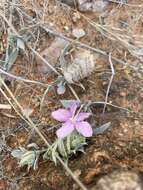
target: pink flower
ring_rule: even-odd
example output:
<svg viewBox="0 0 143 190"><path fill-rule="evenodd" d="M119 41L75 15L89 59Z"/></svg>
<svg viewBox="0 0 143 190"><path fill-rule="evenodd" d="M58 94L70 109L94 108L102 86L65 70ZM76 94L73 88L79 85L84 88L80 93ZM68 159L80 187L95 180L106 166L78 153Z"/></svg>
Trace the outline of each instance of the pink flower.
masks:
<svg viewBox="0 0 143 190"><path fill-rule="evenodd" d="M63 138L70 134L71 133L75 130L77 131L85 137L91 137L93 133L93 131L91 125L87 122L83 120L87 119L91 114L90 113L80 112L79 111L76 113L78 106L78 104L77 103L73 103L70 107L69 109L59 109L53 112L52 113L52 117L56 120L62 122L63 122L63 124L61 128L57 130L56 135L57 133L58 138Z"/></svg>

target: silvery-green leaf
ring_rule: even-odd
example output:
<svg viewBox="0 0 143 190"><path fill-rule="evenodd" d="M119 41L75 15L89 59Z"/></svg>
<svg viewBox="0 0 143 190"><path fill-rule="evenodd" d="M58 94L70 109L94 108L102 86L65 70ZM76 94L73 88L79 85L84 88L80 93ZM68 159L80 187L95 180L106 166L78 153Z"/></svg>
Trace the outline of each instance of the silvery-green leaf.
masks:
<svg viewBox="0 0 143 190"><path fill-rule="evenodd" d="M18 54L18 49L16 48L14 48L12 52L10 54L8 58L7 67L8 71L11 67L15 62L17 58Z"/></svg>
<svg viewBox="0 0 143 190"><path fill-rule="evenodd" d="M23 153L27 152L27 150L23 147L19 147L20 150L24 152Z"/></svg>
<svg viewBox="0 0 143 190"><path fill-rule="evenodd" d="M86 138L78 134L73 134L73 138L71 143L72 149L76 149L76 150L86 144Z"/></svg>
<svg viewBox="0 0 143 190"><path fill-rule="evenodd" d="M57 153L56 152L52 152L52 159L56 166L57 162Z"/></svg>
<svg viewBox="0 0 143 190"><path fill-rule="evenodd" d="M31 161L31 160L35 159L35 152L33 151L29 151L25 152L22 156L22 158L23 162L27 160L27 161Z"/></svg>
<svg viewBox="0 0 143 190"><path fill-rule="evenodd" d="M64 140L60 140L59 142L58 140L58 150L60 154L64 157L67 157L67 155L63 141Z"/></svg>
<svg viewBox="0 0 143 190"><path fill-rule="evenodd" d="M34 170L36 170L38 166L37 163L38 163L38 159L40 155L41 151L31 151L24 149L26 148L20 147L18 147L20 148L11 152L13 153L11 153L13 157L17 157L15 158L19 159L19 164L21 167L26 165L28 166L28 170L31 168L29 167L33 167Z"/></svg>
<svg viewBox="0 0 143 190"><path fill-rule="evenodd" d="M38 163L39 155L37 155L33 165L33 169L36 170L38 167Z"/></svg>
<svg viewBox="0 0 143 190"><path fill-rule="evenodd" d="M65 161L68 161L69 157L73 154L75 154L79 151L84 152L84 148L83 150L84 145L86 145L86 138L82 136L77 133L72 133L63 140L61 139L57 139L51 146L51 148L48 148L48 152L47 150L46 152L43 156L44 159L49 159L55 162L56 165L57 161L57 155L62 157L61 158Z"/></svg>
<svg viewBox="0 0 143 190"><path fill-rule="evenodd" d="M51 156L53 161L54 161L55 165L57 162L57 157L56 159L57 153L57 145L58 147L57 143L55 143L53 149L52 147L52 152Z"/></svg>
<svg viewBox="0 0 143 190"><path fill-rule="evenodd" d="M33 169L36 169L37 167L37 162L39 157L39 153L38 153L34 151L27 151L22 157L19 164L20 164L20 166L28 165L26 166L28 166L28 170L31 168L29 167L33 167Z"/></svg>
<svg viewBox="0 0 143 190"><path fill-rule="evenodd" d="M0 61L0 65L4 65L5 63L5 61L1 60Z"/></svg>
<svg viewBox="0 0 143 190"><path fill-rule="evenodd" d="M96 135L102 134L108 129L111 127L111 122L107 122L109 123L106 123L101 126L97 128L93 129L93 134Z"/></svg>
<svg viewBox="0 0 143 190"><path fill-rule="evenodd" d="M50 159L50 156L49 156L51 152L50 152L49 148L43 155L43 159L48 160L46 159Z"/></svg>
<svg viewBox="0 0 143 190"><path fill-rule="evenodd" d="M12 156L16 158L21 159L21 158L24 153L22 150L16 149L17 150L13 150L11 153Z"/></svg>
<svg viewBox="0 0 143 190"><path fill-rule="evenodd" d="M27 148L33 148L38 150L39 148L39 146L35 143L31 143L27 145Z"/></svg>
<svg viewBox="0 0 143 190"><path fill-rule="evenodd" d="M64 94L66 90L65 85L63 83L59 83L61 84L57 86L57 93L60 95Z"/></svg>
<svg viewBox="0 0 143 190"><path fill-rule="evenodd" d="M67 109L68 108L76 101L74 100L60 100L60 101L63 106L63 107Z"/></svg>
<svg viewBox="0 0 143 190"><path fill-rule="evenodd" d="M69 135L68 134L67 139L66 145L68 154L70 154L71 146L71 136Z"/></svg>
<svg viewBox="0 0 143 190"><path fill-rule="evenodd" d="M23 50L25 50L25 45L23 40L19 38L17 38L17 47Z"/></svg>

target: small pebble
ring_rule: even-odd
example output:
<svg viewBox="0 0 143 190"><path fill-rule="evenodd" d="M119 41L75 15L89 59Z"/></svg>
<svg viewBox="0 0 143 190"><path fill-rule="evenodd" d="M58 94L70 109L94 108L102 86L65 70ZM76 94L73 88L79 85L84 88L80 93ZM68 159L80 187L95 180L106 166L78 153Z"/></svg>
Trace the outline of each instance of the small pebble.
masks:
<svg viewBox="0 0 143 190"><path fill-rule="evenodd" d="M126 93L124 92L120 92L120 96L125 97L126 97Z"/></svg>
<svg viewBox="0 0 143 190"><path fill-rule="evenodd" d="M82 37L86 35L84 34L86 34L84 30L82 29L75 28L74 30L73 28L72 35L77 38L81 38Z"/></svg>
<svg viewBox="0 0 143 190"><path fill-rule="evenodd" d="M64 30L67 31L69 31L69 27L68 26L64 26Z"/></svg>
<svg viewBox="0 0 143 190"><path fill-rule="evenodd" d="M108 4L108 2L103 0L95 0L97 1L93 0L89 1L90 0L77 0L78 4L78 6L79 10L84 12L88 11L95 12L103 12L106 8Z"/></svg>

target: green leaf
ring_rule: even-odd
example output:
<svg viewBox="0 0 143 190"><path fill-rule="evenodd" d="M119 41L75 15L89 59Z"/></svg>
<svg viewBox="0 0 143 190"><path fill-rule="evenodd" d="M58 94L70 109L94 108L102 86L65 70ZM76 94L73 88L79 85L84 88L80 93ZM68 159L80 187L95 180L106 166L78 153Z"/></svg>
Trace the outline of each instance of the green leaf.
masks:
<svg viewBox="0 0 143 190"><path fill-rule="evenodd" d="M8 61L6 67L8 71L15 62L18 56L18 49L16 48L14 48L10 54L8 58Z"/></svg>
<svg viewBox="0 0 143 190"><path fill-rule="evenodd" d="M66 151L64 143L62 139L61 139L59 140L58 141L58 150L59 152L63 158L67 158L68 156L67 152Z"/></svg>
<svg viewBox="0 0 143 190"><path fill-rule="evenodd" d="M57 85L57 93L60 95L64 94L66 90L65 85L62 81Z"/></svg>
<svg viewBox="0 0 143 190"><path fill-rule="evenodd" d="M25 50L25 45L23 40L19 38L17 38L17 48L19 48L23 50Z"/></svg>
<svg viewBox="0 0 143 190"><path fill-rule="evenodd" d="M19 160L19 164L21 167L27 165L28 167L28 171L32 166L35 171L37 168L38 159L40 155L40 151L26 150L25 148L21 147L20 148L12 151L11 155Z"/></svg>
<svg viewBox="0 0 143 190"><path fill-rule="evenodd" d="M67 109L68 108L76 101L74 100L60 100L61 103L63 107Z"/></svg>
<svg viewBox="0 0 143 190"><path fill-rule="evenodd" d="M57 156L56 158L57 154L57 145L58 147L57 143L55 143L52 149L51 155L52 159L56 165L57 162Z"/></svg>
<svg viewBox="0 0 143 190"><path fill-rule="evenodd" d="M68 134L67 139L66 145L68 154L70 154L71 146L71 136L69 135Z"/></svg>
<svg viewBox="0 0 143 190"><path fill-rule="evenodd" d="M0 65L2 65L2 67L5 63L5 61L1 60L0 61Z"/></svg>
<svg viewBox="0 0 143 190"><path fill-rule="evenodd" d="M39 146L35 143L31 143L27 145L27 148L34 148L36 150L40 149L39 148Z"/></svg>
<svg viewBox="0 0 143 190"><path fill-rule="evenodd" d="M93 134L96 135L102 134L108 129L111 127L111 122L107 122L109 123L106 123L101 126L97 128L93 129Z"/></svg>
<svg viewBox="0 0 143 190"><path fill-rule="evenodd" d="M19 149L16 149L12 151L11 154L12 156L16 158L21 159L21 158L24 153L23 151Z"/></svg>

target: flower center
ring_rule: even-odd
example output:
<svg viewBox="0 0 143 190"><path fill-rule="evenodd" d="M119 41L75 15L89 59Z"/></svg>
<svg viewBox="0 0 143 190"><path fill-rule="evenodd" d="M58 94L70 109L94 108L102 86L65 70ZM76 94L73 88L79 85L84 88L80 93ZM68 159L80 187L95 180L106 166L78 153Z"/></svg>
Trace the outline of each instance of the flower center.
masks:
<svg viewBox="0 0 143 190"><path fill-rule="evenodd" d="M72 123L73 124L77 123L76 122L76 116L74 116L70 118L70 120Z"/></svg>

